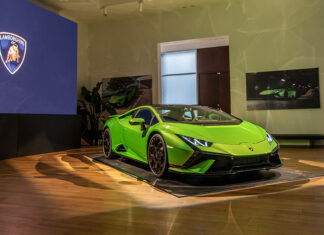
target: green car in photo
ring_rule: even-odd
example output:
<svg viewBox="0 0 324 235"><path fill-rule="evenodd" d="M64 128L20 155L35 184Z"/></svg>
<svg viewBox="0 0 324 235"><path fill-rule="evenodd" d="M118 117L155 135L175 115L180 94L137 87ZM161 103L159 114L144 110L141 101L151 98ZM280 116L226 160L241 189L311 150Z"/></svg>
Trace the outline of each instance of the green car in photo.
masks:
<svg viewBox="0 0 324 235"><path fill-rule="evenodd" d="M127 96L125 95L114 95L116 96L112 96L109 100L109 103L114 106L118 107L122 107L126 104L127 100Z"/></svg>
<svg viewBox="0 0 324 235"><path fill-rule="evenodd" d="M136 88L132 87L125 92L117 95L110 96L112 97L109 99L109 103L114 106L117 107L122 107L128 104L135 96L136 92Z"/></svg>
<svg viewBox="0 0 324 235"><path fill-rule="evenodd" d="M131 110L121 115L114 116L107 120L104 126L103 139L103 148L106 158L112 157L114 153L148 164L153 174L158 177L164 176L170 171L206 175L218 175L233 174L239 172L277 168L282 165L278 153L279 145L273 137L262 128L246 121L241 120L222 111L203 106L177 105L155 105L153 106L142 106Z"/></svg>
<svg viewBox="0 0 324 235"><path fill-rule="evenodd" d="M270 90L265 90L259 93L261 95L266 96L270 96L277 99L284 99L282 98L295 99L296 97L296 90L288 89L272 89Z"/></svg>

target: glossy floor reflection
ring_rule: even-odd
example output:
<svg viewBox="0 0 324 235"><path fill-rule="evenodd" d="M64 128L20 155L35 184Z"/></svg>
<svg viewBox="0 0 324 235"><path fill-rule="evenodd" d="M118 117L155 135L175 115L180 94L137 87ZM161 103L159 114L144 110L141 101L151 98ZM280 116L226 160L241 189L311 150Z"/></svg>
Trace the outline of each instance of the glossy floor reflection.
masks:
<svg viewBox="0 0 324 235"><path fill-rule="evenodd" d="M316 234L324 234L324 177L318 177L264 186L260 186L224 192L220 192L182 198L177 198L108 166L94 161L85 155L100 153L101 148L85 148L63 152L46 154L15 158L0 161L0 234L87 234L91 233L116 234L143 234L147 233L162 234ZM281 149L280 152L285 168L319 174L324 174L324 149Z"/></svg>

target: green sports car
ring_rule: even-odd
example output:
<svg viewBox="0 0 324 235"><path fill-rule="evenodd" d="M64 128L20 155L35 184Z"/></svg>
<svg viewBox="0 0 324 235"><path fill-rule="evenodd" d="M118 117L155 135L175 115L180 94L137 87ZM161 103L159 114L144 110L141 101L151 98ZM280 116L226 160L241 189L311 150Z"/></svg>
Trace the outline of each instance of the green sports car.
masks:
<svg viewBox="0 0 324 235"><path fill-rule="evenodd" d="M120 115L114 116L107 120L104 126L103 139L103 148L106 158L110 158L114 153L148 164L153 174L158 177L164 176L170 171L207 175L217 175L232 174L238 172L277 168L282 165L278 153L279 145L270 134L260 127L246 121L241 120L222 111L203 106L175 105L155 105L138 107Z"/></svg>

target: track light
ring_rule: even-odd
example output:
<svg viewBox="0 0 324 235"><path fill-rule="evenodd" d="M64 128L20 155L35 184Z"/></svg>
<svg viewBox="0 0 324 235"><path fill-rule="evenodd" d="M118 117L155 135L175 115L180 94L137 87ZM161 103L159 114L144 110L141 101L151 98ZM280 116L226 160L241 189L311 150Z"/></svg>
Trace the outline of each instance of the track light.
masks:
<svg viewBox="0 0 324 235"><path fill-rule="evenodd" d="M103 15L106 16L108 15L108 7L107 6L103 8Z"/></svg>
<svg viewBox="0 0 324 235"><path fill-rule="evenodd" d="M104 17L105 16L108 16L109 14L108 7L108 5L104 6L101 7L101 8L103 12ZM136 0L135 1L135 2L138 1L137 2L139 5L139 12L143 12L143 4L144 0ZM120 3L121 5L121 3L134 2L134 1L135 0L123 0L124 1ZM117 4L110 4L109 6L114 5L119 5Z"/></svg>
<svg viewBox="0 0 324 235"><path fill-rule="evenodd" d="M143 12L143 0L138 0L139 6L139 12Z"/></svg>

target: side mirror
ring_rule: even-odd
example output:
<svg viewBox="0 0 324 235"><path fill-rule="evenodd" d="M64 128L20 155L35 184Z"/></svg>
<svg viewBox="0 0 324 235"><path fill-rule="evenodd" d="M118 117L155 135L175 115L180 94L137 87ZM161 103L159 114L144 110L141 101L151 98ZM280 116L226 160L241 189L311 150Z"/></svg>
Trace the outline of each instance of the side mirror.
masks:
<svg viewBox="0 0 324 235"><path fill-rule="evenodd" d="M141 125L141 129L143 132L146 128L145 127L145 120L142 118L134 118L129 121L130 125Z"/></svg>
<svg viewBox="0 0 324 235"><path fill-rule="evenodd" d="M144 122L146 121L142 118L134 118L129 121L130 125L138 125L146 123Z"/></svg>

